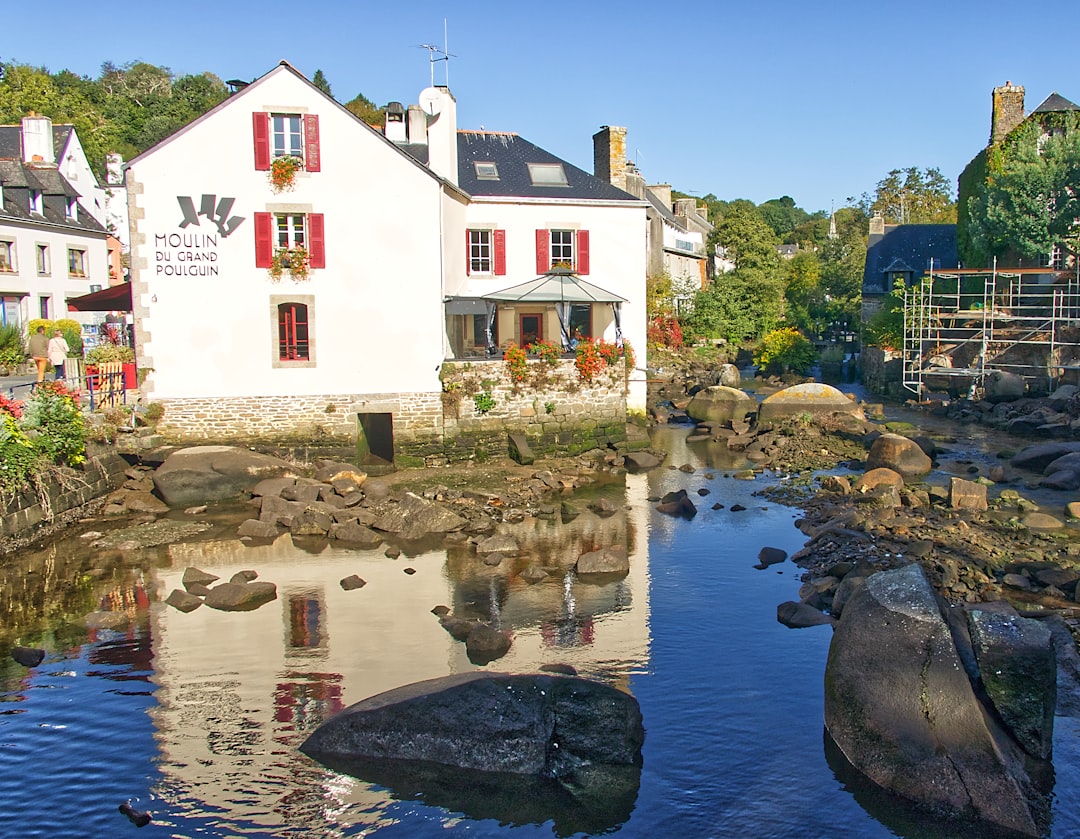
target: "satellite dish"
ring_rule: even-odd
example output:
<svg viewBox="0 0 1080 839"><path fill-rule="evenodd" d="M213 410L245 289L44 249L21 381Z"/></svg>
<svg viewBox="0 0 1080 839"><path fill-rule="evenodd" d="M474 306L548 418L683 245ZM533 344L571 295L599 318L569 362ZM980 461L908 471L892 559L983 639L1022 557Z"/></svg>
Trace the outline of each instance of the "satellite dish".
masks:
<svg viewBox="0 0 1080 839"><path fill-rule="evenodd" d="M440 113L442 105L442 93L436 87L429 87L421 91L418 97L418 103L424 112L429 116L433 116Z"/></svg>

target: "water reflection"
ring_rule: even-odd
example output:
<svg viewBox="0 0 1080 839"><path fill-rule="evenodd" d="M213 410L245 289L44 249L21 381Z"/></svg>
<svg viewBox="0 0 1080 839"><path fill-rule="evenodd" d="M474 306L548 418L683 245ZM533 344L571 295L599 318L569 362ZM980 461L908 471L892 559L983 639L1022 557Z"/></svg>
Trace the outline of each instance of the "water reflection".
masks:
<svg viewBox="0 0 1080 839"><path fill-rule="evenodd" d="M537 786L527 795L493 796L479 811L473 798L456 796L455 785L431 775L432 788L392 772L360 781L325 771L295 749L326 716L363 698L415 681L478 669L430 611L439 604L449 605L456 615L493 620L514 634L510 652L487 669L525 673L551 663L571 664L582 674L625 688L631 674L645 669L649 651L646 480L633 475L627 483L595 490L614 499L618 511L605 519L584 510L585 497L573 499L584 511L567 525L537 518L499 528L516 539L521 550L495 566L487 566L469 545L409 550L393 560L382 549L354 550L309 540L297 545L287 533L270 544L244 544L230 537L169 545L167 566L155 572L151 614L157 705L151 710L163 772L162 794L189 815L252 821L270 831L336 823L374 826L394 820L391 802L381 784L400 789L398 797L413 798L423 788L427 802L476 817L526 824L559 817L568 831L612 827L629 814L638 787L635 780L609 809L563 807L565 796ZM278 586L278 600L246 613L219 612L206 607L184 614L161 603L192 565L226 579L247 568ZM581 553L611 544L627 547L631 573L599 584L579 581L572 569ZM367 581L363 588L345 592L338 582L353 573ZM549 573L540 582L527 583L521 572L536 565Z"/></svg>

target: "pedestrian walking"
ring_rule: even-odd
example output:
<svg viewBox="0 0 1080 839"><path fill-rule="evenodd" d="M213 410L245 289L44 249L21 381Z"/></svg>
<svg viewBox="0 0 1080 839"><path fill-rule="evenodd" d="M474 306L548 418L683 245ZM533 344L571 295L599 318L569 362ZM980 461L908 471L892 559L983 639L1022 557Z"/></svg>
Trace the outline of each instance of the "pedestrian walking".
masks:
<svg viewBox="0 0 1080 839"><path fill-rule="evenodd" d="M48 343L48 360L53 365L55 372L55 380L59 381L65 379L65 366L70 348L64 337L61 329L56 329L53 336Z"/></svg>
<svg viewBox="0 0 1080 839"><path fill-rule="evenodd" d="M45 333L45 326L38 326L35 334L31 336L29 343L29 352L36 365L37 371L37 383L44 381L45 373L49 360L49 340Z"/></svg>

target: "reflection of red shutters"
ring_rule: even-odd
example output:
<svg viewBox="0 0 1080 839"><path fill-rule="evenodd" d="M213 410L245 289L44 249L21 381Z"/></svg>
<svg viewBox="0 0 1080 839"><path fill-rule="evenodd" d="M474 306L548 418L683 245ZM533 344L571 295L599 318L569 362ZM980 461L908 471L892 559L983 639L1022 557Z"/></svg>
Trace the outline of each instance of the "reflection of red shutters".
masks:
<svg viewBox="0 0 1080 839"><path fill-rule="evenodd" d="M590 265L589 230L578 230L576 236L576 273L580 275L585 275L589 274Z"/></svg>
<svg viewBox="0 0 1080 839"><path fill-rule="evenodd" d="M266 212L255 212L254 217L255 251L255 267L260 268L267 268L271 266L273 254L272 215Z"/></svg>
<svg viewBox="0 0 1080 839"><path fill-rule="evenodd" d="M321 172L320 138L319 133L319 118L317 114L305 114L303 118L304 124L304 169L309 172Z"/></svg>
<svg viewBox="0 0 1080 839"><path fill-rule="evenodd" d="M269 114L265 112L255 112L252 115L253 121L254 157L256 170L269 170L271 166L270 137Z"/></svg>
<svg viewBox="0 0 1080 839"><path fill-rule="evenodd" d="M308 214L307 220L309 244L309 263L311 268L325 268L324 214L319 213Z"/></svg>
<svg viewBox="0 0 1080 839"><path fill-rule="evenodd" d="M543 274L549 271L551 266L550 257L550 238L549 231L545 229L538 229L536 232L536 270L537 274Z"/></svg>
<svg viewBox="0 0 1080 839"><path fill-rule="evenodd" d="M494 275L506 275L506 230L493 230L493 239Z"/></svg>

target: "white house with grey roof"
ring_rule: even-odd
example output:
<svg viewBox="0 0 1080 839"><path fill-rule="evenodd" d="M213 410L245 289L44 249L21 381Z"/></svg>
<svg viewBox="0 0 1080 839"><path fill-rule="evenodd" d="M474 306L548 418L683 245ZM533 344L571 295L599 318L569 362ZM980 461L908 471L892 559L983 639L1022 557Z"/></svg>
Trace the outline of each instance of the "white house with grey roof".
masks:
<svg viewBox="0 0 1080 839"><path fill-rule="evenodd" d="M389 443L440 438L444 419L440 371L447 360L488 358L488 333L495 351L506 342L558 337L562 321L571 316L592 336L633 342L644 367L645 204L511 134L457 131L455 100L446 88L428 88L411 108L389 106L384 131L367 126L284 62L125 166L131 222L131 273L139 366L148 370L142 396L165 407L164 431L175 437L216 439L357 433ZM558 299L495 300L494 294L537 278L554 266L604 293L586 312ZM627 403L644 407L644 375L638 374ZM286 186L273 183L285 164L295 170ZM471 343L479 319L484 342Z"/></svg>
<svg viewBox="0 0 1080 839"><path fill-rule="evenodd" d="M68 315L66 301L109 285L106 231L97 213L103 211L102 194L72 126L54 126L49 118L31 115L15 126L0 126L0 313L0 323L24 324L36 317L55 319L69 316L88 323L92 315Z"/></svg>

